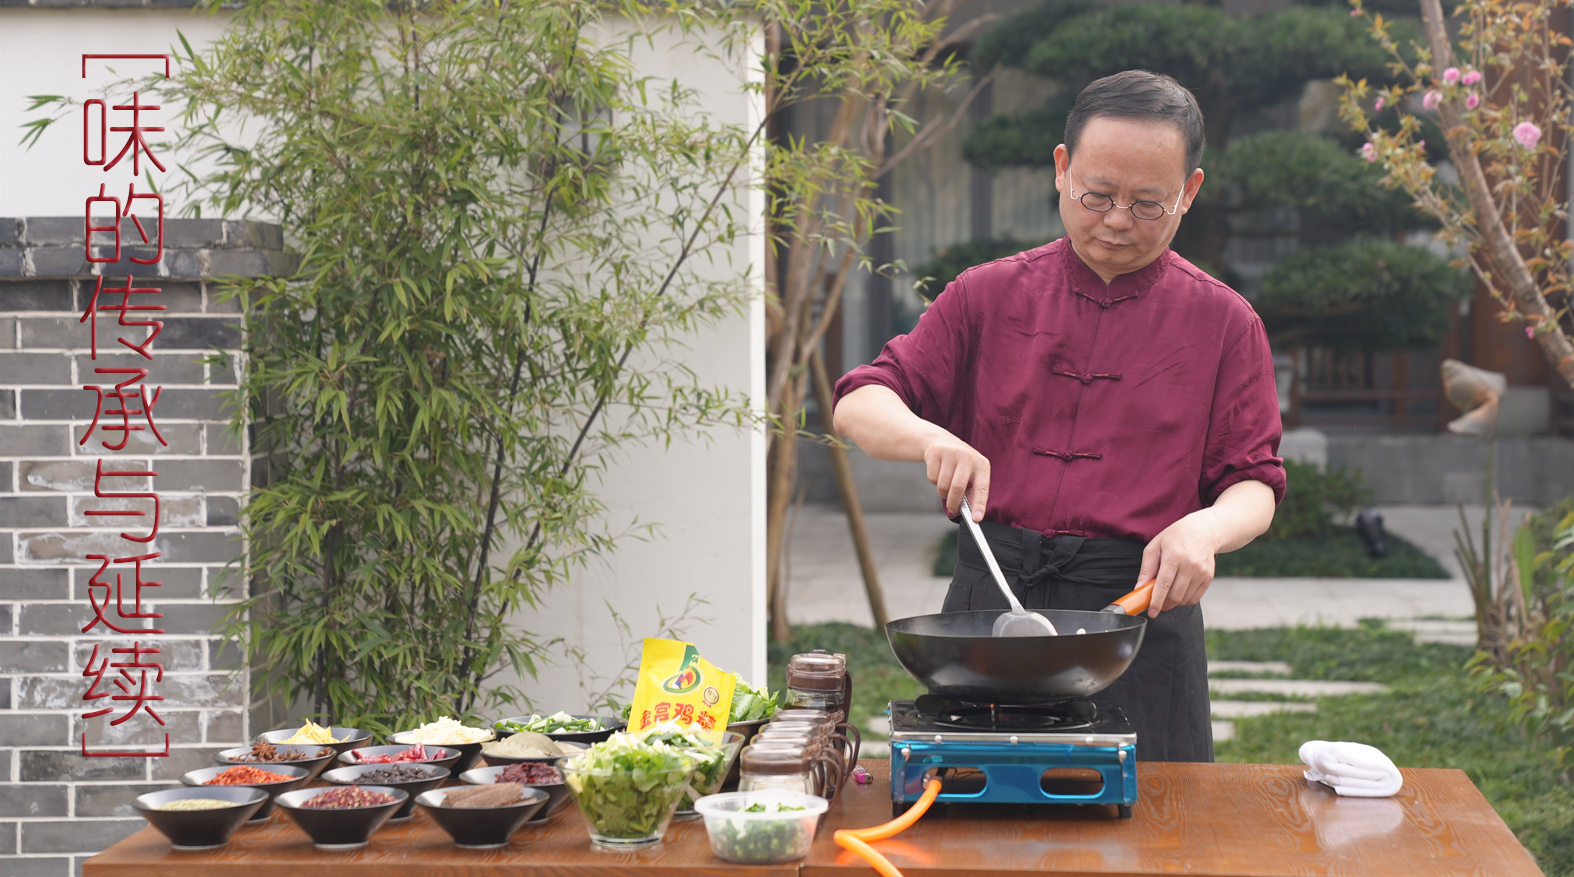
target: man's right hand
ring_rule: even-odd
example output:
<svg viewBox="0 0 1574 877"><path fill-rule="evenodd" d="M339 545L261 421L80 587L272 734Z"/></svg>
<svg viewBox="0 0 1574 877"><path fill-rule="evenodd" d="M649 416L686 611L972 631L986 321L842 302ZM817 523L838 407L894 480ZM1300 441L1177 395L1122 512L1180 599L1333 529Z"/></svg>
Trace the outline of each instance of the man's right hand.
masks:
<svg viewBox="0 0 1574 877"><path fill-rule="evenodd" d="M988 503L991 466L986 457L948 431L915 415L895 392L883 386L865 385L850 392L838 402L833 413L834 427L839 434L851 440L872 457L885 460L925 462L927 478L934 484L950 515L957 515L965 491L976 520L981 522Z"/></svg>
<svg viewBox="0 0 1574 877"><path fill-rule="evenodd" d="M987 458L969 445L947 432L928 444L923 455L927 476L944 502L949 515L955 516L959 513L962 497L966 494L975 522L982 522L988 502L990 478L990 464Z"/></svg>

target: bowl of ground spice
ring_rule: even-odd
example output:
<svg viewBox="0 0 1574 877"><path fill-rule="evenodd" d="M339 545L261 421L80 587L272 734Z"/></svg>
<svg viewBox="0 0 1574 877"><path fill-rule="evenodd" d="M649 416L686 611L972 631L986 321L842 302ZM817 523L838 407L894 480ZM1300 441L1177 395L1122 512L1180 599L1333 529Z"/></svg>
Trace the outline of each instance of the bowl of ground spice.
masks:
<svg viewBox="0 0 1574 877"><path fill-rule="evenodd" d="M327 788L298 789L278 796L275 803L311 838L318 850L347 850L367 846L372 834L388 820L410 796L403 790L386 786L364 785L340 785Z"/></svg>
<svg viewBox="0 0 1574 877"><path fill-rule="evenodd" d="M511 835L547 803L548 796L545 791L512 783L494 783L486 785L468 785L424 792L415 799L439 826L452 837L456 847L468 849L494 849L507 846Z"/></svg>
<svg viewBox="0 0 1574 877"><path fill-rule="evenodd" d="M180 781L187 786L252 787L260 789L267 794L267 799L249 819L255 822L267 819L273 812L273 801L276 796L304 785L310 779L310 772L307 768L290 764L270 764L265 767L247 764L203 768L190 771L180 777Z"/></svg>
<svg viewBox="0 0 1574 877"><path fill-rule="evenodd" d="M251 815L268 801L267 793L256 787L207 787L197 786L179 788L143 794L134 799L133 808L158 831L166 836L176 850L202 850L218 848L226 844L231 836Z"/></svg>
<svg viewBox="0 0 1574 877"><path fill-rule="evenodd" d="M308 780L314 778L337 753L333 748L327 746L307 745L279 745L260 741L248 747L239 747L220 751L214 757L215 762L222 765L247 764L265 767L283 764L306 768L309 772Z"/></svg>
<svg viewBox="0 0 1574 877"><path fill-rule="evenodd" d="M323 772L321 779L336 785L381 785L403 790L410 796L388 821L393 822L405 820L413 816L416 795L440 785L451 775L448 769L433 764L414 763L370 764L341 767Z"/></svg>
<svg viewBox="0 0 1574 877"><path fill-rule="evenodd" d="M548 801L529 821L532 825L546 821L562 801L568 797L568 790L560 770L549 763L526 762L498 766L472 769L459 775L460 781L474 785L488 785L496 783L513 783L539 789L547 793Z"/></svg>

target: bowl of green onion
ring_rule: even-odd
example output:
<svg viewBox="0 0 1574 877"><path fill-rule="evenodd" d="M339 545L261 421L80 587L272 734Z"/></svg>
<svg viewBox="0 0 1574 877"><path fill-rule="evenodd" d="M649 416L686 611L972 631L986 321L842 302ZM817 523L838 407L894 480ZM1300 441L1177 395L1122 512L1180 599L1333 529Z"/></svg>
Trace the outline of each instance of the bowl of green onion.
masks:
<svg viewBox="0 0 1574 877"><path fill-rule="evenodd" d="M561 711L548 716L536 714L504 718L491 723L499 739L521 732L531 732L543 734L558 741L587 744L600 743L625 727L625 722L617 717L576 714L569 714Z"/></svg>

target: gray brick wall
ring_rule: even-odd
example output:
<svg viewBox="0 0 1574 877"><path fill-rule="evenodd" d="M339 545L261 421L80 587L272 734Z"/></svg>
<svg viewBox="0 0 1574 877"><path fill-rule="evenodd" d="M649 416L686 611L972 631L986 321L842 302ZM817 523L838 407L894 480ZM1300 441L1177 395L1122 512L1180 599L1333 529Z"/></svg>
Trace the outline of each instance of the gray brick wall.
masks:
<svg viewBox="0 0 1574 877"><path fill-rule="evenodd" d="M224 671L235 659L211 630L228 608L212 598L221 570L242 552L236 521L252 476L246 447L227 433L221 394L234 386L241 319L234 302L219 302L208 274L286 272L291 266L276 226L216 220L165 220L165 256L157 266L133 266L138 286L158 286L160 294L135 297L167 307L146 384L164 387L153 417L168 445L141 431L119 453L103 449L96 436L79 444L94 413L96 394L81 387L115 382L94 367L123 367L141 358L117 344L116 336L140 339L146 329L121 329L113 315L98 319L98 360L89 359L90 327L80 321L101 270L108 284L123 281L126 263L88 265L83 257L82 218L0 218L0 874L71 875L91 855L143 825L129 805L136 794L176 785L181 772L210 763L211 753L249 739L245 678ZM118 532L147 533L143 518L86 515L87 510L151 510L151 501L94 497L97 460L109 471L158 471L153 483L160 497L160 534L140 551L161 550L163 557L144 566L144 579L163 583L143 591L144 605L163 613L161 635L138 637L86 626L92 619L88 583L98 564L82 559L88 553L130 554ZM139 714L116 728L108 723L125 709L85 722L83 694L91 681L81 676L97 643L101 656L137 640L158 647L166 675L152 685L165 728ZM165 730L170 733L170 758L83 758L79 752L84 732L90 748L162 743ZM146 477L117 477L100 482L108 490L147 489ZM217 350L228 360L221 365L203 361Z"/></svg>

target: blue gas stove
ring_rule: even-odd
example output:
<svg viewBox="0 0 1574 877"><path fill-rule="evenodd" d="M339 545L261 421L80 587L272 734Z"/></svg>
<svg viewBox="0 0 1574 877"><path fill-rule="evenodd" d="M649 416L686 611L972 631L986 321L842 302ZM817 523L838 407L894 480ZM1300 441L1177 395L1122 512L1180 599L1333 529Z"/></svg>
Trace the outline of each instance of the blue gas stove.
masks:
<svg viewBox="0 0 1574 877"><path fill-rule="evenodd" d="M900 813L921 796L928 777L938 775L943 782L937 803L964 803L1116 805L1119 817L1128 818L1137 797L1135 748L1136 736L1124 716L1115 707L1096 708L1090 700L1076 700L1041 706L1001 706L969 704L925 694L913 701L895 701L890 704L891 770L893 813Z"/></svg>

